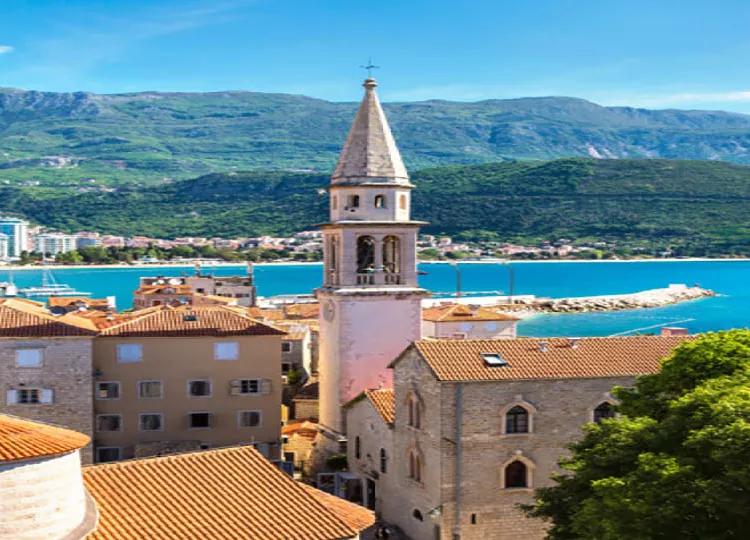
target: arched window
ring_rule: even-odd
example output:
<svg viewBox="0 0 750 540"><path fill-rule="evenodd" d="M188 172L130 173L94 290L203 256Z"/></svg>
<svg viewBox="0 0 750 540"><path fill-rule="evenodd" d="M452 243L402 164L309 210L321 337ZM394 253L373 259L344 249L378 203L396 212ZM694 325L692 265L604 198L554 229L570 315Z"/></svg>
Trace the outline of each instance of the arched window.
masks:
<svg viewBox="0 0 750 540"><path fill-rule="evenodd" d="M527 467L521 460L515 460L506 466L504 474L504 488L524 488L528 487L528 480L527 476L528 472Z"/></svg>
<svg viewBox="0 0 750 540"><path fill-rule="evenodd" d="M385 449L381 447L380 452L380 472L383 473L387 473L387 454Z"/></svg>
<svg viewBox="0 0 750 540"><path fill-rule="evenodd" d="M593 422L598 423L605 419L613 418L615 415L614 409L611 403L605 401L600 404L594 409L593 414Z"/></svg>
<svg viewBox="0 0 750 540"><path fill-rule="evenodd" d="M361 444L360 437L356 435L355 440L355 457L356 459L360 459L361 455Z"/></svg>
<svg viewBox="0 0 750 540"><path fill-rule="evenodd" d="M385 196L383 195L376 195L374 199L374 207L377 208L384 208L386 207L385 202Z"/></svg>
<svg viewBox="0 0 750 540"><path fill-rule="evenodd" d="M384 271L387 273L391 273L396 274L400 273L400 239L395 236L386 236L383 241L383 259Z"/></svg>
<svg viewBox="0 0 750 540"><path fill-rule="evenodd" d="M408 425L417 429L421 428L421 410L419 401L417 397L413 394L408 397Z"/></svg>
<svg viewBox="0 0 750 540"><path fill-rule="evenodd" d="M374 271L375 239L370 236L360 236L357 240L357 273L367 273Z"/></svg>
<svg viewBox="0 0 750 540"><path fill-rule="evenodd" d="M348 199L348 207L351 208L358 208L360 204L360 199L359 195L350 195Z"/></svg>
<svg viewBox="0 0 750 540"><path fill-rule="evenodd" d="M399 207L402 211L407 209L407 198L405 194L401 194L399 198Z"/></svg>
<svg viewBox="0 0 750 540"><path fill-rule="evenodd" d="M422 464L420 454L415 450L411 450L409 458L409 478L419 482L421 481Z"/></svg>
<svg viewBox="0 0 750 540"><path fill-rule="evenodd" d="M518 405L511 408L506 414L506 427L505 431L507 434L518 433L529 433L529 413L523 406Z"/></svg>

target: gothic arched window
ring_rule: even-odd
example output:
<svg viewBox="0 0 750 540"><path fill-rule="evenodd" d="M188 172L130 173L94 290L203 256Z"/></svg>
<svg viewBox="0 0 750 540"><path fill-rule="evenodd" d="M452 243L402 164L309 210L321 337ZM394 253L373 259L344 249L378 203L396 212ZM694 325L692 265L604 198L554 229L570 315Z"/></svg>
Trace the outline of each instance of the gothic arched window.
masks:
<svg viewBox="0 0 750 540"><path fill-rule="evenodd" d="M505 479L504 488L524 488L528 487L528 480L527 476L528 472L527 467L521 460L515 460L506 466L504 477Z"/></svg>
<svg viewBox="0 0 750 540"><path fill-rule="evenodd" d="M600 423L602 420L612 418L615 416L614 408L610 403L605 401L600 404L594 409L593 414L593 421L596 423Z"/></svg>
<svg viewBox="0 0 750 540"><path fill-rule="evenodd" d="M523 406L518 405L511 408L506 414L506 428L505 432L508 434L519 433L529 433L529 413Z"/></svg>
<svg viewBox="0 0 750 540"><path fill-rule="evenodd" d="M413 394L408 397L408 425L417 429L421 428L421 413L420 404L418 398Z"/></svg>
<svg viewBox="0 0 750 540"><path fill-rule="evenodd" d="M409 457L409 478L410 478L418 482L422 481L421 480L422 464L420 454L415 450L411 450Z"/></svg>
<svg viewBox="0 0 750 540"><path fill-rule="evenodd" d="M369 273L374 271L375 241L373 237L369 236L360 236L357 240L357 273Z"/></svg>
<svg viewBox="0 0 750 540"><path fill-rule="evenodd" d="M400 268L401 264L400 257L400 239L395 236L386 236L383 241L383 261L384 271L387 273L392 273L396 274L400 273Z"/></svg>
<svg viewBox="0 0 750 540"><path fill-rule="evenodd" d="M385 449L381 447L380 452L380 472L382 473L386 473L387 471L387 454Z"/></svg>
<svg viewBox="0 0 750 540"><path fill-rule="evenodd" d="M385 208L385 196L383 195L376 195L374 199L374 207L377 208Z"/></svg>
<svg viewBox="0 0 750 540"><path fill-rule="evenodd" d="M356 459L360 459L361 455L361 441L359 436L355 436L355 457Z"/></svg>

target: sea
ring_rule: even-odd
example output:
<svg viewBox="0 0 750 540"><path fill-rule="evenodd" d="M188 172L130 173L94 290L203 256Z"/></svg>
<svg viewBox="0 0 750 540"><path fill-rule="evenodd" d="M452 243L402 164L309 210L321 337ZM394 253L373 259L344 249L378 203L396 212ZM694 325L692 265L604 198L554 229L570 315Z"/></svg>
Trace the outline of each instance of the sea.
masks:
<svg viewBox="0 0 750 540"><path fill-rule="evenodd" d="M686 327L692 332L702 332L750 326L750 261L717 261L541 262L478 262L462 263L456 266L442 263L420 263L420 285L440 297L455 293L459 275L462 294L469 295L513 294L549 297L565 297L631 293L681 283L713 289L718 295L660 308L601 313L559 314L539 314L523 321L518 326L519 335L528 336L606 336L618 334L658 332L658 328L663 325ZM95 297L115 296L118 310L132 307L132 293L137 287L141 276L177 276L190 274L193 268L168 266L56 269L51 271L56 281L90 293ZM318 264L280 264L256 265L255 276L259 296L310 293L321 284L323 267ZM38 285L42 283L42 270L0 271L0 280L12 280L19 287ZM222 275L238 275L247 271L244 265L204 267L202 271Z"/></svg>

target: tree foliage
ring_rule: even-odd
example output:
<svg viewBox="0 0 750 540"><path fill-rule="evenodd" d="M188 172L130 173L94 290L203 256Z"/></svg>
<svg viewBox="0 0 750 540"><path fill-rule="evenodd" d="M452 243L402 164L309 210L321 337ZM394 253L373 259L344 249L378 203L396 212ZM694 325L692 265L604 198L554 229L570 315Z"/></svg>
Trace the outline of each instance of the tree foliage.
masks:
<svg viewBox="0 0 750 540"><path fill-rule="evenodd" d="M525 508L530 515L551 520L550 538L556 540L581 539L611 540L692 539L710 540L750 538L750 520L746 512L750 504L750 330L734 330L707 335L679 347L664 363L660 373L640 378L633 389L617 390L620 416L586 428L584 438L571 447L572 455L560 462L565 472L557 477L555 486L537 490L537 505Z"/></svg>

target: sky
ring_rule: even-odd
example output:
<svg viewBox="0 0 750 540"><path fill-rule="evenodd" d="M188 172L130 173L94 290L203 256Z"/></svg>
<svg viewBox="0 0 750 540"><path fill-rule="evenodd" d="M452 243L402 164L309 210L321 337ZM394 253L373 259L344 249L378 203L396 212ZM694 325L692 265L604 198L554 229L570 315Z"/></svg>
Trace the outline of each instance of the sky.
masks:
<svg viewBox="0 0 750 540"><path fill-rule="evenodd" d="M580 97L602 104L653 108L716 109L750 113L750 2L746 0L377 0L0 0L0 86L50 91L87 91L105 93L145 91L200 91L245 90L302 94L334 101L358 100L364 65L372 58L384 101L439 99L475 101L484 99L558 95Z"/></svg>

